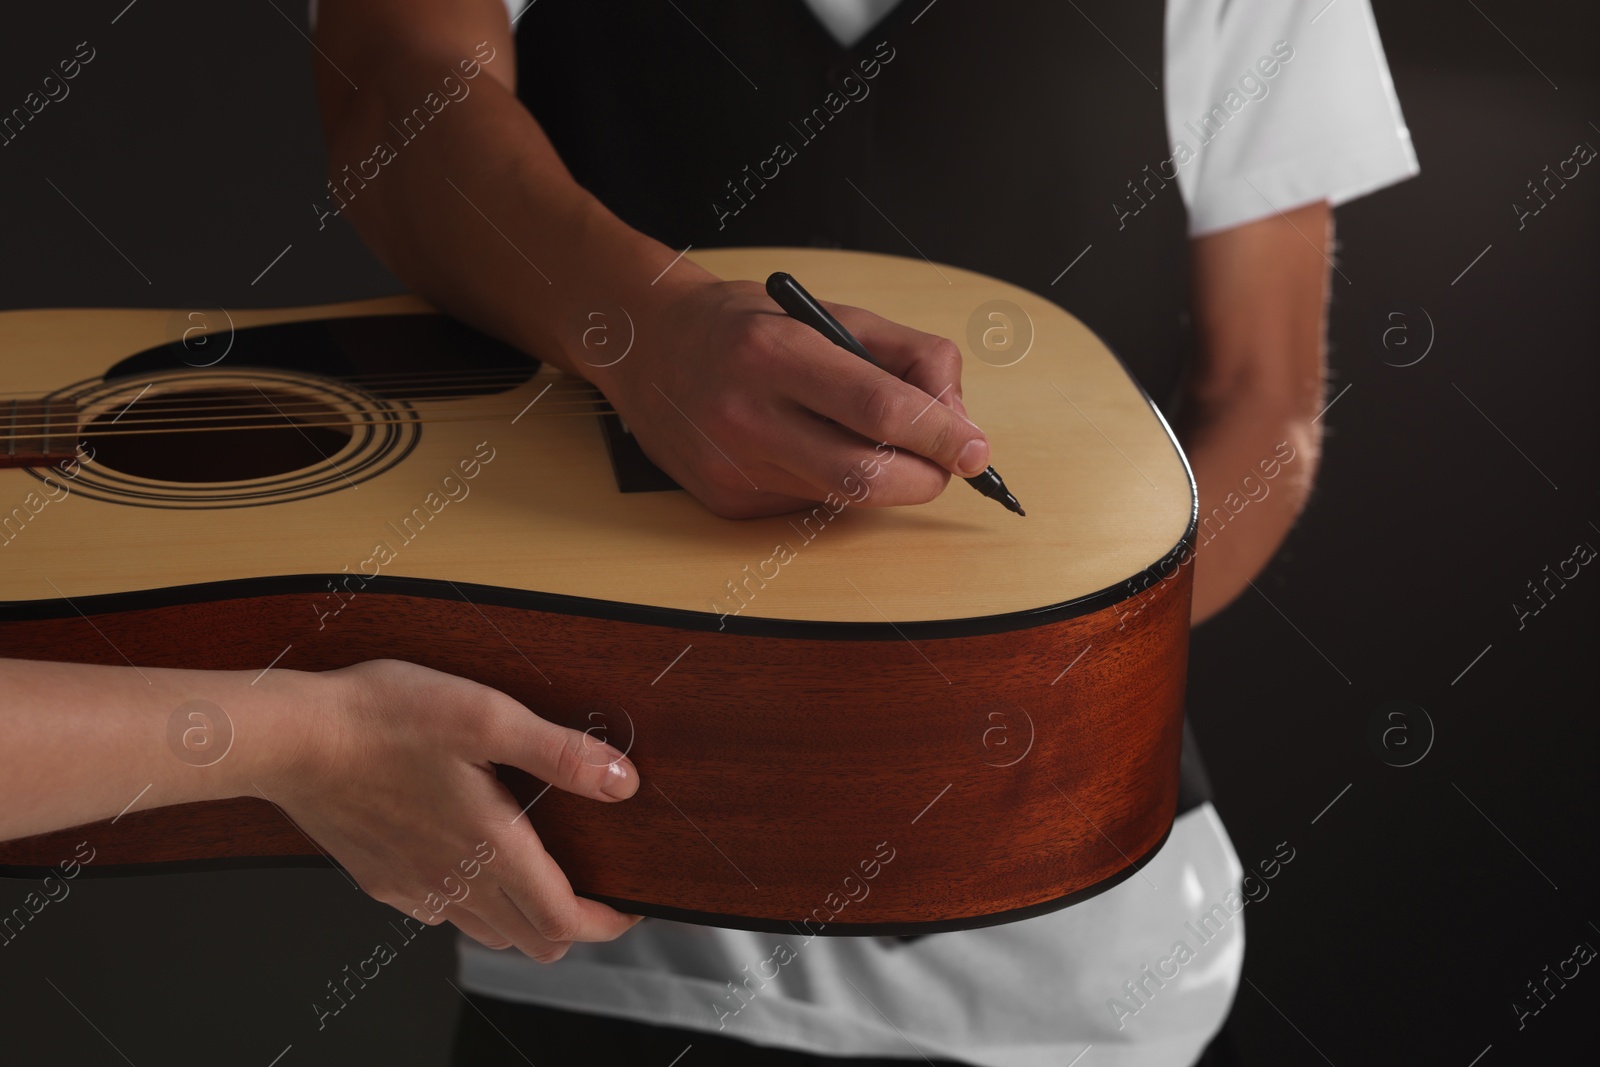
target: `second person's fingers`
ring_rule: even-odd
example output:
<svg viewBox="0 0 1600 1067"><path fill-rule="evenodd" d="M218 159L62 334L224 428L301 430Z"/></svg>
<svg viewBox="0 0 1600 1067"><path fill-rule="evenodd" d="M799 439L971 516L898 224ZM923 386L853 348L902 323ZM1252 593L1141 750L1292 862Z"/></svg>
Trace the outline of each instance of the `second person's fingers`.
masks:
<svg viewBox="0 0 1600 1067"><path fill-rule="evenodd" d="M537 841L530 828L531 847L509 849L508 868L513 874L499 883L496 891L479 900L474 911L521 950L536 959L548 962L566 951L563 946L572 942L598 942L612 940L632 927L639 918L619 912L602 903L575 895L564 873Z"/></svg>
<svg viewBox="0 0 1600 1067"><path fill-rule="evenodd" d="M465 908L464 903L452 904L442 913L442 917L452 923L465 934L489 949L501 950L512 946L511 940L480 918Z"/></svg>
<svg viewBox="0 0 1600 1067"><path fill-rule="evenodd" d="M629 798L639 789L639 772L623 753L600 739L600 735L563 726L547 721L506 695L498 694L489 728L488 757L495 762L514 766L555 787L596 800L616 801Z"/></svg>

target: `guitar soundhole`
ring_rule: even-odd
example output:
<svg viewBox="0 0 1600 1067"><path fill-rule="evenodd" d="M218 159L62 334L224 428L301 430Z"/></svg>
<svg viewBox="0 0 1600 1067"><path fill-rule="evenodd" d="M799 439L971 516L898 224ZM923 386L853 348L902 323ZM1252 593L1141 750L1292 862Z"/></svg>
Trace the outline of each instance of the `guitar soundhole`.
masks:
<svg viewBox="0 0 1600 1067"><path fill-rule="evenodd" d="M255 506L297 500L352 488L399 463L418 443L420 428L416 412L406 398L380 396L352 382L288 370L254 367L175 371L86 382L53 395L50 399L72 401L80 413L82 462L71 477L71 491L108 502L158 508L209 509ZM24 468L41 481L50 475L50 468Z"/></svg>
<svg viewBox="0 0 1600 1067"><path fill-rule="evenodd" d="M514 389L536 374L540 363L515 349L439 314L397 314L284 323L229 330L216 355L196 363L184 314L184 340L148 348L112 364L103 377L78 383L43 399L75 404L83 433L79 454L91 457L73 470L72 492L115 503L157 508L233 508L277 503L351 489L395 466L417 445L421 430L417 405L455 398L489 396ZM34 478L44 481L53 469L25 467Z"/></svg>
<svg viewBox="0 0 1600 1067"><path fill-rule="evenodd" d="M278 389L244 391L218 388L169 391L101 414L88 421L83 430L95 447L95 462L125 475L165 482L204 483L249 481L315 467L348 448L353 430L344 412L305 394Z"/></svg>

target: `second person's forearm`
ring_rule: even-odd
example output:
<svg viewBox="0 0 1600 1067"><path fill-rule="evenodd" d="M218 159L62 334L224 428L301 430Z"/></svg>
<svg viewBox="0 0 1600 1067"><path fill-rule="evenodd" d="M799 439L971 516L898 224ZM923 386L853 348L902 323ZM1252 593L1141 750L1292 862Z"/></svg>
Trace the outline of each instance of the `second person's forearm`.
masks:
<svg viewBox="0 0 1600 1067"><path fill-rule="evenodd" d="M247 795L273 799L315 761L329 713L342 697L328 675L294 671L207 671L0 659L0 734L6 741L0 756L0 841L117 817L128 811Z"/></svg>

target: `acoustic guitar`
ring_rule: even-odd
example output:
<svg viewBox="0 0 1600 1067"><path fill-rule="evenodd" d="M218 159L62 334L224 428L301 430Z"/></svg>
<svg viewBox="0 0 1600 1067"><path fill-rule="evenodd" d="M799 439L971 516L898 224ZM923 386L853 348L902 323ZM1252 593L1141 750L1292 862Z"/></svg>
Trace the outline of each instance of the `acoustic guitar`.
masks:
<svg viewBox="0 0 1600 1067"><path fill-rule="evenodd" d="M22 658L182 668L324 670L389 656L475 679L629 754L643 778L634 798L613 806L575 797L508 767L499 772L577 892L634 913L727 927L834 934L913 934L1009 922L1071 904L1126 879L1160 848L1175 817L1197 500L1191 472L1165 421L1115 357L1078 319L1039 296L974 272L886 255L803 249L728 249L691 257L724 279L791 271L816 293L964 343L964 401L1028 516L1021 519L955 480L936 501L915 507L869 508L872 471L804 512L739 522L716 517L653 466L595 389L404 297L266 311L22 310L0 315L0 654ZM0 844L0 874L36 877L92 839L95 874L331 863L263 797L169 806L149 795L103 822ZM595 313L594 361L625 360L636 339L625 308Z"/></svg>

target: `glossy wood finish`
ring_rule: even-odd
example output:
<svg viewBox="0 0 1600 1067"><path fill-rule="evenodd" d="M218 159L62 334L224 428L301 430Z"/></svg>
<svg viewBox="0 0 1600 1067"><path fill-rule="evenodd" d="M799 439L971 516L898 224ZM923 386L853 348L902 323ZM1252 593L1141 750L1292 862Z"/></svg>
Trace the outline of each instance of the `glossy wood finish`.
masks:
<svg viewBox="0 0 1600 1067"><path fill-rule="evenodd" d="M714 917L717 925L783 930L807 917L836 933L977 925L990 916L1056 901L1115 877L1162 840L1175 813L1190 587L1187 566L1128 604L1028 629L948 639L800 640L632 623L488 604L469 605L444 588L437 598L362 592L295 663L298 669L329 668L379 656L395 656L478 679L513 695L539 714L628 748L645 784L631 801L613 806L583 800L507 771L541 837L577 889L649 915L676 908ZM117 821L0 844L0 865L48 868L86 838L98 849L90 873L110 873L119 864L307 856L309 842L266 800L242 800L131 812ZM258 644L302 641L318 595L306 592L92 615L110 642L144 665L259 669ZM124 662L76 616L0 626L9 653L32 658ZM894 856L868 884L860 874L881 850ZM837 906L865 883L866 898Z"/></svg>

